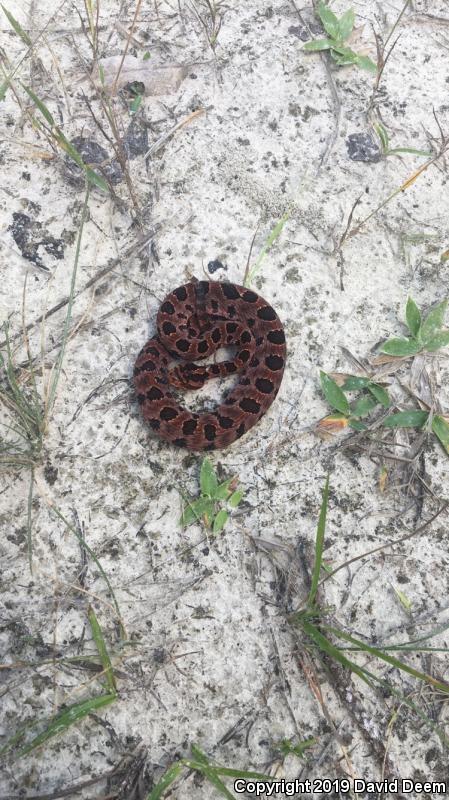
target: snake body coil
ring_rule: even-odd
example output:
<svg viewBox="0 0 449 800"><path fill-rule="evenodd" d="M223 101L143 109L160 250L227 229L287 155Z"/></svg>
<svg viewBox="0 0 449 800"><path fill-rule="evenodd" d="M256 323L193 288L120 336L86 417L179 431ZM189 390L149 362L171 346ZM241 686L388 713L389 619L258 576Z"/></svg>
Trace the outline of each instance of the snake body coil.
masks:
<svg viewBox="0 0 449 800"><path fill-rule="evenodd" d="M178 446L197 451L225 448L246 433L265 413L276 396L282 380L286 355L285 337L282 325L274 309L261 297L253 291L237 284L203 281L192 281L174 290L163 301L157 316L157 335L146 343L137 358L134 370L134 382L143 417L161 438ZM170 387L189 389L200 388L207 380L239 372L240 378L221 404L214 412L194 413L181 406ZM223 346L237 346L237 352L232 360L201 366L191 362L208 357ZM181 359L185 362L170 368L173 358Z"/></svg>

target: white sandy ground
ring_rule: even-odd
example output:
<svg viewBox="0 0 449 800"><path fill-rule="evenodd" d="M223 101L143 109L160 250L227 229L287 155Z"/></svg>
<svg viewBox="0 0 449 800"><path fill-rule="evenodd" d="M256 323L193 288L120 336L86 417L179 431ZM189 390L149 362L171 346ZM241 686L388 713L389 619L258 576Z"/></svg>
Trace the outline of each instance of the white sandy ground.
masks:
<svg viewBox="0 0 449 800"><path fill-rule="evenodd" d="M143 228L139 232L125 182L115 187L123 207L96 191L91 194L76 287L80 288L115 257L133 249L100 283L101 291L85 290L74 302L73 323L83 325L69 341L32 509L33 575L29 572L26 541L27 475L10 471L1 479L2 663L37 662L38 666L4 671L1 732L5 740L27 721L48 717L62 703L75 702L99 690L89 671L40 663L55 656L95 654L87 618L88 603L95 607L118 673L119 699L21 761L5 764L0 781L0 797L51 793L114 768L127 753L146 752L148 776L156 778L194 742L219 763L294 777L382 777L382 762L372 744L387 745L393 776L444 779L448 758L437 736L402 707L388 729L399 703L371 694L361 682L339 675L346 692L337 697L333 680L318 672L328 716L327 720L298 662L305 657L302 639L293 639L282 605L282 584L273 559L293 583L292 608L305 598L323 482L330 469L331 491L325 558L334 565L401 535L430 516L436 505L426 496L420 522L410 501L393 487L380 494L378 465L365 454L345 454L335 441L322 443L309 429L328 409L319 390L319 370L352 370L340 347L364 357L385 336L404 334L400 322L409 293L424 307L449 296L447 265L439 259L449 245L448 163L442 158L344 244L344 291L340 287L341 259L334 251L356 198L362 196L352 224L362 220L426 160L411 154L368 163L350 161L345 141L350 134L370 130L366 115L374 78L355 67L332 72L341 106L340 125L327 71L319 55L303 53L295 4L283 0L227 2L214 54L189 2L144 2L129 50L140 59L147 50L156 64L188 64L188 75L175 93L142 101L151 144L198 107L206 111L179 130L148 164L141 156L129 164L134 193L143 211ZM254 233L253 264L273 226L287 210L291 213L281 237L262 264L253 286L272 302L284 322L288 341L288 364L279 397L260 424L230 449L210 456L225 475L239 475L246 498L221 535L206 541L201 527L179 528L180 490L197 493L200 457L166 446L146 429L127 385L137 353L153 328L160 299L191 275L204 276L208 262L218 258L226 267L213 278L241 283ZM18 82L29 84L50 109L68 138L82 133L107 146L88 111L83 92L101 117L98 96L83 74L82 58L91 64L91 53L79 21L86 18L84 3L8 2L7 6L33 38L52 17L43 40L15 75L21 109L11 89L1 107L1 316L19 333L26 277L26 321L34 320L68 293L84 193L64 178L61 158L45 159L50 146L30 125L31 106ZM323 587L321 601L341 627L372 642L389 643L414 638L447 622L448 560L447 514L418 537L343 570ZM443 0L415 0L404 14L397 43L381 80L380 110L393 145L429 149L429 136L440 136L433 112L449 135L449 4ZM82 591L77 589L81 558L78 542L49 509L52 504L81 529L115 588L130 644L119 653L116 622L105 584L91 560ZM41 236L64 240L64 259L38 249L45 271L23 257L9 229L16 211L42 223ZM403 3L353 2L358 20L354 48L375 56L373 29L385 37ZM104 56L122 54L135 6L104 1L100 8L100 52ZM442 700L386 668L379 672L443 726L448 714ZM438 497L447 491L447 461L442 450L429 439L424 452L425 480ZM302 740L317 737L307 762L277 759L276 746L281 739ZM46 367L53 365L63 331L65 309L52 315L45 326ZM201 800L219 796L210 785L187 776L169 797ZM1 50L14 65L26 49L3 16L1 26ZM442 408L448 408L448 352L430 362ZM410 664L449 679L445 653L411 657ZM133 797L129 788L117 795L101 781L76 797ZM38 355L43 326L35 326L30 336L32 351ZM117 99L116 110L125 131L129 121L126 105ZM399 587L412 603L410 613L402 607L392 587ZM217 399L221 388L209 386L200 395ZM332 5L341 14L349 5L340 0ZM138 252L140 236L153 239ZM449 645L444 633L433 644Z"/></svg>

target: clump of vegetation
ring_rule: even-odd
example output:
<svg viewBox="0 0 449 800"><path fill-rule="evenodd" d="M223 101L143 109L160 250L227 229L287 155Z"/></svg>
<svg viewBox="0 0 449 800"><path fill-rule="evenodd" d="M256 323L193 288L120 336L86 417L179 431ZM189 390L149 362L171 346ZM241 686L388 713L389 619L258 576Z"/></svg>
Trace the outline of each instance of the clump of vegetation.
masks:
<svg viewBox="0 0 449 800"><path fill-rule="evenodd" d="M117 700L117 689L116 680L111 660L101 628L94 610L91 606L87 612L93 640L97 648L98 656L92 659L84 658L98 670L102 692L80 701L64 706L51 717L46 720L32 719L7 741L0 750L0 757L7 756L16 759L23 757L45 744L56 736L64 733L87 716ZM78 656L61 659L68 664L83 660ZM29 734L37 728L41 728L39 733L30 738Z"/></svg>
<svg viewBox="0 0 449 800"><path fill-rule="evenodd" d="M200 471L200 494L198 498L187 499L181 519L181 525L186 526L196 521L202 521L204 525L214 533L219 533L224 527L229 518L229 511L221 506L225 502L231 510L237 508L243 497L244 493L241 489L237 489L238 483L237 478L231 478L219 483L215 470L208 458L204 458Z"/></svg>
<svg viewBox="0 0 449 800"><path fill-rule="evenodd" d="M377 72L377 66L368 56L357 54L346 44L353 30L355 21L355 14L353 9L348 9L339 19L325 3L320 0L316 12L328 37L307 42L302 49L309 52L329 51L332 58L338 66L354 65L373 72Z"/></svg>
<svg viewBox="0 0 449 800"><path fill-rule="evenodd" d="M435 435L445 450L449 455L449 415L440 412L436 399L432 404L421 397L415 397L419 408L401 409L387 416L374 416L375 411L388 409L393 405L387 390L371 375L348 375L340 373L327 374L321 371L321 386L325 397L334 413L321 420L316 428L319 433L336 433L348 427L369 433L373 429L378 436L378 428L412 428L421 429ZM446 300L434 306L424 318L415 301L409 297L406 307L406 321L409 332L409 337L387 339L380 348L380 352L388 358L380 357L380 362L384 373L383 378L387 378L388 364L394 372L398 365L398 360L409 359L421 353L434 353L449 344L449 329L443 327L447 304ZM355 402L350 402L346 393L356 391L362 394Z"/></svg>
<svg viewBox="0 0 449 800"><path fill-rule="evenodd" d="M329 476L324 487L315 542L315 558L310 588L306 599L294 613L289 616L289 622L296 628L302 631L303 639L297 649L304 648L326 671L326 666L332 663L348 670L350 675L358 677L372 689L381 688L386 702L388 698L395 698L435 732L446 746L449 742L443 729L415 703L410 700L410 693L404 694L391 682L391 677L387 680L375 671L375 665L380 663L388 666L390 677L394 674L390 668L407 680L411 677L422 687L437 692L446 697L449 695L449 685L446 681L435 678L430 673L414 668L403 659L397 657L394 653L415 654L435 649L429 646L428 640L441 631L434 630L411 642L401 642L384 646L374 646L345 630L333 622L333 611L322 604L319 597L322 585L348 564L392 545L381 545L368 552L354 557L330 571L323 563L324 544L329 497ZM357 652L367 657L361 665L353 658ZM419 532L422 528L408 534L406 539ZM441 510L428 522L428 524L439 514ZM315 691L316 696L320 698L320 693ZM348 685L345 680L345 692Z"/></svg>

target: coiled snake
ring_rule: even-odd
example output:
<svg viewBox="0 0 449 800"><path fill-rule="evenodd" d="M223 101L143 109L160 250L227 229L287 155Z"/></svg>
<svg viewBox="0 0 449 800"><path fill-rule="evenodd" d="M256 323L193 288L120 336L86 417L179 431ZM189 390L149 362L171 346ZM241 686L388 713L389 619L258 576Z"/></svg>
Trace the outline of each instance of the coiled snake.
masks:
<svg viewBox="0 0 449 800"><path fill-rule="evenodd" d="M157 316L157 335L149 340L138 355L134 370L134 383L143 416L159 437L178 446L196 451L220 449L228 446L253 427L271 405L279 390L285 366L286 348L283 327L274 309L260 296L251 290L233 283L193 280L189 283L178 287L164 299ZM215 411L197 414L185 409L176 398L171 388L194 389L201 387L207 380L240 372L238 381ZM223 346L237 346L237 352L231 360L201 366L190 362L208 357ZM171 366L173 358L188 362Z"/></svg>

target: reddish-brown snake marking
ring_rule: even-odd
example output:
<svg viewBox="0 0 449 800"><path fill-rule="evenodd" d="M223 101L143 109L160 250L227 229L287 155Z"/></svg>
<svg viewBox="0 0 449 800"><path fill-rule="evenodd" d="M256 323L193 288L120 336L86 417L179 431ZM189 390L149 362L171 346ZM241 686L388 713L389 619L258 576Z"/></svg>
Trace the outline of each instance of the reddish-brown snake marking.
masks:
<svg viewBox="0 0 449 800"><path fill-rule="evenodd" d="M278 393L285 367L286 349L283 327L274 309L261 297L253 291L237 284L193 280L169 293L162 304L157 317L157 335L146 343L137 358L134 370L134 383L144 419L161 438L178 446L197 451L225 448L246 433L265 413ZM201 387L207 380L240 372L239 380L215 411L197 414L185 409L174 396L170 387L193 389ZM237 346L237 352L232 360L201 366L194 363L184 363L169 367L174 357L189 362L208 357L223 346Z"/></svg>

